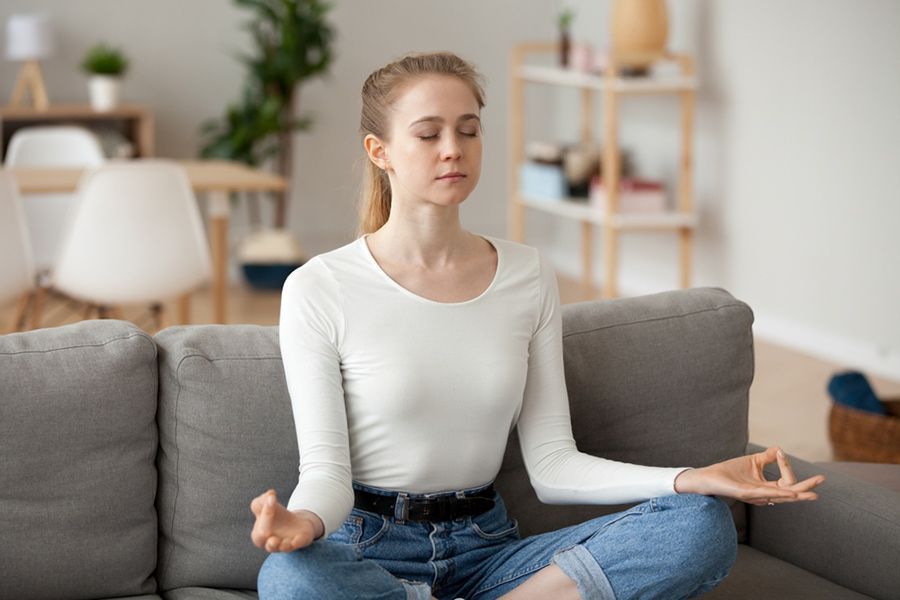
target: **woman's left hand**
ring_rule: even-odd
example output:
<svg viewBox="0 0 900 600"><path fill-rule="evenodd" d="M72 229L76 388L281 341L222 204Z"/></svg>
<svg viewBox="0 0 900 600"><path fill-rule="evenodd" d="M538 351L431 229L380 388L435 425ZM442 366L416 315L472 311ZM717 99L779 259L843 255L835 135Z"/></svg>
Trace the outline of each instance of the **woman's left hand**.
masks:
<svg viewBox="0 0 900 600"><path fill-rule="evenodd" d="M773 446L761 452L738 457L705 467L687 470L678 475L675 482L675 490L679 493L695 493L735 498L747 503L763 506L769 503L782 503L817 499L817 494L811 490L826 480L823 475L817 475L798 482L787 459L779 447ZM766 480L763 472L764 466L777 461L782 478L775 481Z"/></svg>

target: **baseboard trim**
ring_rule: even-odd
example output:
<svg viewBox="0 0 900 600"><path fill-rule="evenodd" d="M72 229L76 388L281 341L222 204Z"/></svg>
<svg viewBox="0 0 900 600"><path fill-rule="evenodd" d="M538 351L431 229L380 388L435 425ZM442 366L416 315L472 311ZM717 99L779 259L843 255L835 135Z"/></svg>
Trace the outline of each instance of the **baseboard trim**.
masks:
<svg viewBox="0 0 900 600"><path fill-rule="evenodd" d="M779 316L767 313L750 306L754 313L753 335L761 340L781 346L838 365L842 368L855 370L900 382L900 355L890 350L874 347L871 343L816 329ZM660 292L660 288L645 281L623 277L619 285L619 295L625 297L639 296ZM574 280L580 279L581 274L569 264L571 258L547 252L558 272ZM598 289L602 282L599 278L594 281Z"/></svg>

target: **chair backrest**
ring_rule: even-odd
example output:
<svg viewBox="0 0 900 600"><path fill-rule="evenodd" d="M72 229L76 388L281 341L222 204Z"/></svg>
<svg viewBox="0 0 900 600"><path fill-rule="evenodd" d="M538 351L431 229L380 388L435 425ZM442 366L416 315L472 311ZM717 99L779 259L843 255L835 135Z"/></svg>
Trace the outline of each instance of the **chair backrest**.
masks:
<svg viewBox="0 0 900 600"><path fill-rule="evenodd" d="M0 304L8 301L34 286L35 280L34 267L24 211L16 182L12 174L4 169L0 169Z"/></svg>
<svg viewBox="0 0 900 600"><path fill-rule="evenodd" d="M172 161L155 160L110 161L85 173L79 184L76 201L60 243L60 251L52 273L53 285L65 293L97 303L119 304L153 302L170 299L189 291L208 281L211 276L210 253L198 207L184 167Z"/></svg>
<svg viewBox="0 0 900 600"><path fill-rule="evenodd" d="M6 166L78 167L95 166L103 163L105 159L101 144L95 134L81 126L38 126L22 128L14 132L10 140L5 161Z"/></svg>
<svg viewBox="0 0 900 600"><path fill-rule="evenodd" d="M6 166L23 167L94 167L106 161L101 145L97 137L86 128L75 126L36 126L19 129L12 135L5 160ZM54 193L50 194L29 194L24 200L26 220L30 233L32 252L36 268L43 271L51 267L58 249L59 240L75 195L70 193Z"/></svg>

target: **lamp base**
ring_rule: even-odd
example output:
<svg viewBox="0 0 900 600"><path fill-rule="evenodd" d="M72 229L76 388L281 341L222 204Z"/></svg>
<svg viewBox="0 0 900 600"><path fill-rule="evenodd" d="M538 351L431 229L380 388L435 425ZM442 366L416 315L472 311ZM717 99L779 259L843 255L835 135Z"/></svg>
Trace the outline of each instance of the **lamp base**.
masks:
<svg viewBox="0 0 900 600"><path fill-rule="evenodd" d="M10 102L10 107L21 107L25 106L24 100L26 92L30 92L33 108L40 111L48 110L49 104L49 100L43 80L40 65L37 60L27 60L23 64L19 72L14 90Z"/></svg>

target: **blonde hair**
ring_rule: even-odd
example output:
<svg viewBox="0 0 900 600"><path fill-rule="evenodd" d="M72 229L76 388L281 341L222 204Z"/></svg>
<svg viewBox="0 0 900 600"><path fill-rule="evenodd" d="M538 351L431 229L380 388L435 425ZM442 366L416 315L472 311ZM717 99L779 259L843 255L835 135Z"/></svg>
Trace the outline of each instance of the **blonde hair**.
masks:
<svg viewBox="0 0 900 600"><path fill-rule="evenodd" d="M410 53L380 68L369 75L362 88L362 104L360 124L360 137L363 141L366 135L372 134L385 142L389 141L391 109L404 90L426 75L448 75L457 77L470 87L480 109L484 107L483 77L472 64L450 52L429 53ZM377 166L366 156L358 210L358 236L376 231L387 221L391 206L391 189L388 174Z"/></svg>

